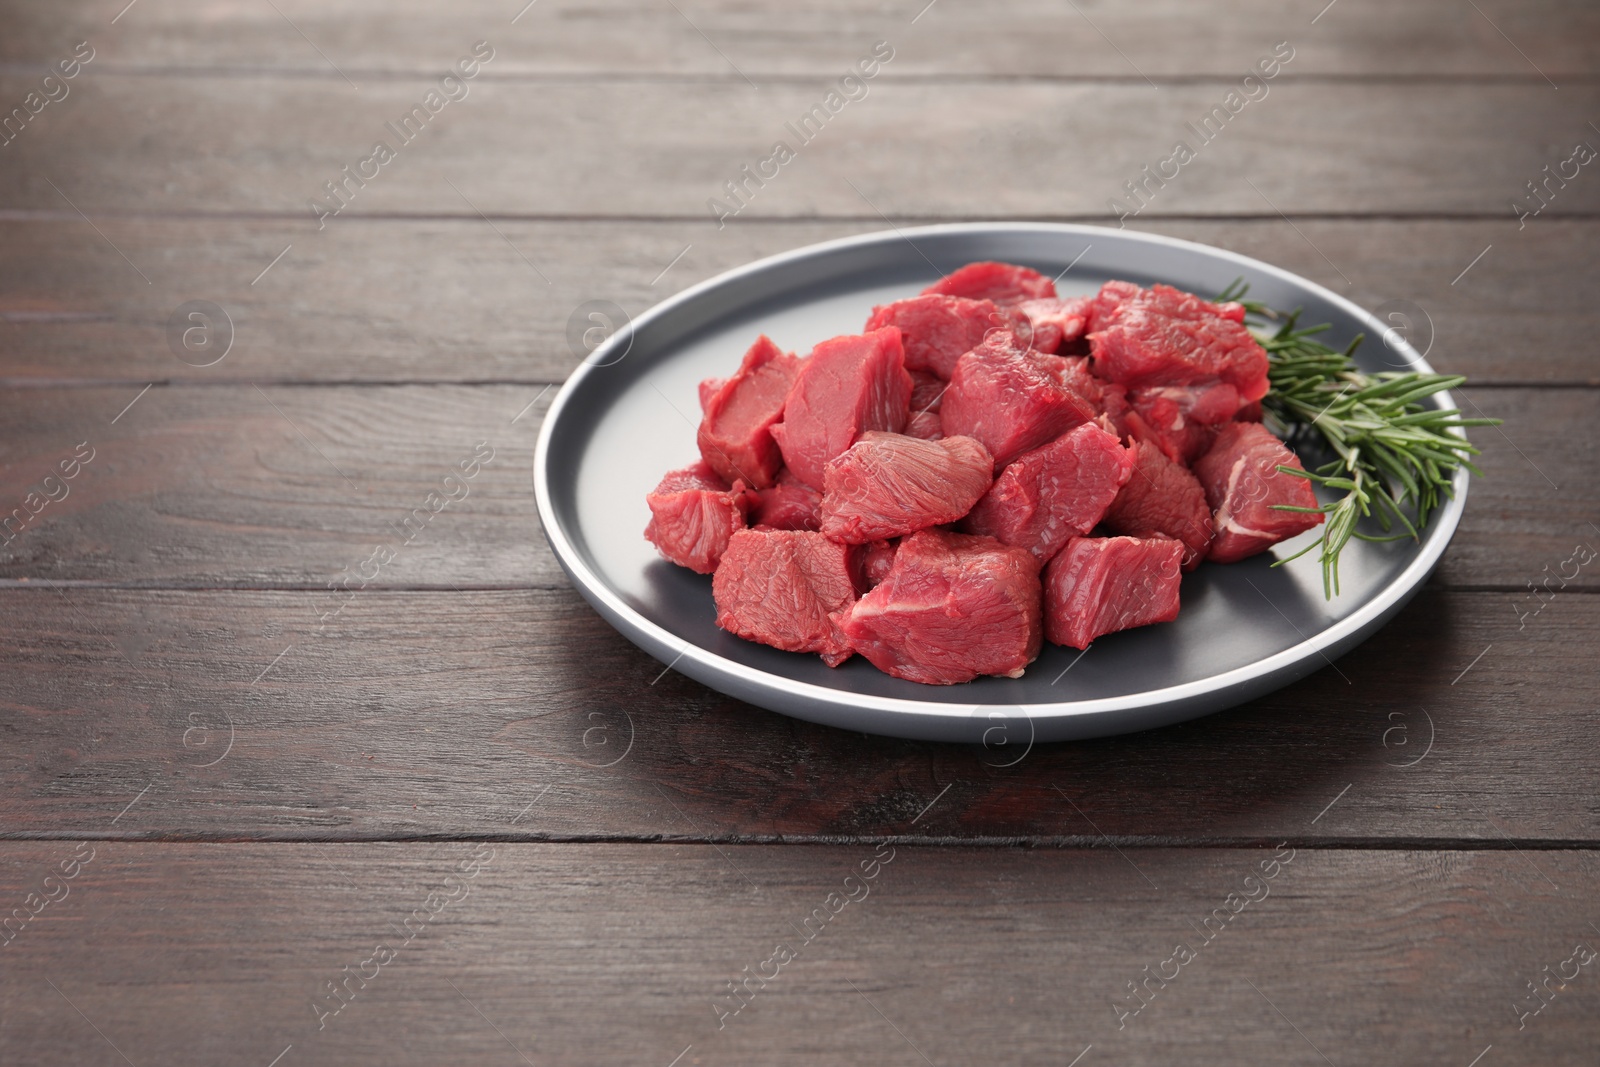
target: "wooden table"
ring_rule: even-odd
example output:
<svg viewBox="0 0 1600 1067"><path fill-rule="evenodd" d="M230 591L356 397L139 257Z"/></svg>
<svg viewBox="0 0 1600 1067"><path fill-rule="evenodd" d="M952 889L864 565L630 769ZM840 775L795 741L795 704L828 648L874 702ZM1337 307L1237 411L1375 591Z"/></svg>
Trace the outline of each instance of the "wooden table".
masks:
<svg viewBox="0 0 1600 1067"><path fill-rule="evenodd" d="M1434 1064L1594 1063L1600 1040L1597 669L1600 520L1597 250L1600 173L1572 161L1577 143L1600 146L1600 13L1580 0L1120 2L1076 0L794 6L765 0L383 2L98 0L0 5L0 103L11 117L0 156L0 509L16 516L0 549L0 1018L5 1064L631 1063ZM645 656L600 621L563 579L535 519L531 452L552 389L578 362L584 303L609 300L630 313L748 259L889 224L999 218L1115 222L1114 197L1132 228L1206 242L1275 262L1400 319L1438 368L1470 374L1466 403L1506 422L1478 435L1484 472L1444 566L1403 616L1332 669L1234 711L1143 735L1014 751L886 740L808 725L724 699ZM893 58L722 227L707 206L882 40ZM1166 185L1127 195L1281 41L1294 55ZM459 497L406 535L398 526L481 441L494 455ZM442 78L482 40L472 78Z"/></svg>

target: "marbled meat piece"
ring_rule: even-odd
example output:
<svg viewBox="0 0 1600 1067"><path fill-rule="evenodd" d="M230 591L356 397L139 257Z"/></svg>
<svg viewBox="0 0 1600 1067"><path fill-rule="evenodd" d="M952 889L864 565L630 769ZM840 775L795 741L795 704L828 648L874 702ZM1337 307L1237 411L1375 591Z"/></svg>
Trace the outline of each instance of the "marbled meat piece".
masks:
<svg viewBox="0 0 1600 1067"><path fill-rule="evenodd" d="M1035 270L1016 265L996 262L973 262L947 275L923 290L923 295L936 294L991 301L1002 306L1016 305L1030 299L1055 298L1057 294L1053 281Z"/></svg>
<svg viewBox="0 0 1600 1067"><path fill-rule="evenodd" d="M1188 466L1209 448L1219 428L1236 411L1237 395L1231 386L1220 383L1210 387L1189 387L1173 386L1134 390L1127 394L1127 407L1120 422L1127 435L1156 444L1172 461ZM1217 420L1206 405L1219 401L1229 415Z"/></svg>
<svg viewBox="0 0 1600 1067"><path fill-rule="evenodd" d="M1094 376L1089 367L1089 359L1085 356L1061 356L1042 355L1038 357L1064 386L1088 400L1098 415L1103 416L1118 435L1125 436L1128 432L1123 420L1129 409L1126 387Z"/></svg>
<svg viewBox="0 0 1600 1067"><path fill-rule="evenodd" d="M819 653L829 666L836 666L851 655L851 648L831 616L848 609L857 597L848 559L850 549L815 532L772 530L745 530L734 533L715 572L712 585L718 626L738 636L787 651Z"/></svg>
<svg viewBox="0 0 1600 1067"><path fill-rule="evenodd" d="M800 370L800 361L793 354L785 353L763 334L744 355L740 368L703 403L704 415L696 436L703 460L728 481L741 479L754 490L770 487L784 462L770 429L780 419L789 390Z"/></svg>
<svg viewBox="0 0 1600 1067"><path fill-rule="evenodd" d="M821 531L835 540L856 544L905 535L928 527L954 522L964 516L988 489L992 479L993 458L985 447L973 438L956 436L927 441L901 434L868 431L852 447L827 465L821 509Z"/></svg>
<svg viewBox="0 0 1600 1067"><path fill-rule="evenodd" d="M1228 307L1211 304L1166 286L1158 285L1119 302L1110 311L1100 308L1106 289L1097 300L1089 341L1095 374L1133 390L1161 386L1228 387L1206 401L1206 410L1214 414L1226 407L1227 415L1209 420L1212 424L1224 421L1245 404L1263 397L1269 388L1267 354L1247 328L1224 312Z"/></svg>
<svg viewBox="0 0 1600 1067"><path fill-rule="evenodd" d="M786 468L779 471L774 485L757 492L758 501L749 517L753 526L784 530L820 530L820 515L821 493L795 478Z"/></svg>
<svg viewBox="0 0 1600 1067"><path fill-rule="evenodd" d="M1046 637L1053 643L1084 650L1101 635L1149 624L1175 620L1179 611L1180 567L1183 545L1167 538L1141 539L1126 536L1105 538L1081 537L1070 540L1045 569L1043 582Z"/></svg>
<svg viewBox="0 0 1600 1067"><path fill-rule="evenodd" d="M1084 423L1050 443L1023 454L1002 470L993 485L965 518L961 527L969 532L991 536L1008 545L1028 549L1042 564L1052 558L1072 536L1088 534L1101 520L1132 472L1135 455L1116 436L1095 423Z"/></svg>
<svg viewBox="0 0 1600 1067"><path fill-rule="evenodd" d="M728 484L702 460L688 467L668 473L646 499L652 515L644 534L668 560L703 574L714 572L733 533L744 528L751 497L742 483Z"/></svg>
<svg viewBox="0 0 1600 1067"><path fill-rule="evenodd" d="M990 330L1000 328L1016 330L1028 326L1024 317L989 300L934 294L925 294L874 308L866 326L867 331L893 326L901 330L907 370L931 373L942 379L948 379L958 358L979 344Z"/></svg>
<svg viewBox="0 0 1600 1067"><path fill-rule="evenodd" d="M814 488L822 489L825 464L849 448L862 433L869 430L901 432L909 418L912 382L906 370L899 329L890 327L860 335L843 335L818 344L803 364L787 396L783 418L771 431L789 468L799 479Z"/></svg>
<svg viewBox="0 0 1600 1067"><path fill-rule="evenodd" d="M903 539L886 578L836 619L852 647L881 670L898 678L926 684L956 684L984 675L1019 677L1037 655L1042 645L1042 611L1038 561L1027 551L1006 546L991 538L929 529Z"/></svg>
<svg viewBox="0 0 1600 1067"><path fill-rule="evenodd" d="M1172 461L1153 443L1136 440L1134 444L1135 460L1133 471L1102 520L1109 530L1137 538L1168 537L1183 543L1186 549L1182 564L1184 571L1193 570L1206 556L1213 532L1213 518L1202 486L1188 469Z"/></svg>
<svg viewBox="0 0 1600 1067"><path fill-rule="evenodd" d="M1095 296L1088 299L1086 332L1092 333L1110 323L1125 305L1138 301L1151 293L1159 291L1194 301L1205 311L1243 324L1246 312L1242 304L1231 302L1219 304L1205 301L1191 294L1160 284L1146 290L1131 282L1114 280L1105 283Z"/></svg>
<svg viewBox="0 0 1600 1067"><path fill-rule="evenodd" d="M1304 469L1296 456L1260 422L1236 422L1222 427L1209 451L1194 464L1193 470L1203 487L1214 514L1215 535L1207 558L1220 563L1230 563L1256 554L1277 543L1324 522L1323 514L1275 510L1276 505L1310 508L1320 507L1310 481L1278 470L1280 465Z"/></svg>
<svg viewBox="0 0 1600 1067"><path fill-rule="evenodd" d="M997 331L958 361L940 410L944 434L975 437L994 455L997 467L1004 466L1023 453L1044 444L1097 415L1091 402L1061 382L1044 358L1030 354L1009 331Z"/></svg>
<svg viewBox="0 0 1600 1067"><path fill-rule="evenodd" d="M1040 353L1055 354L1064 346L1083 339L1092 296L1066 299L1050 298L1026 300L1014 309L1026 318L1031 328L1031 346Z"/></svg>

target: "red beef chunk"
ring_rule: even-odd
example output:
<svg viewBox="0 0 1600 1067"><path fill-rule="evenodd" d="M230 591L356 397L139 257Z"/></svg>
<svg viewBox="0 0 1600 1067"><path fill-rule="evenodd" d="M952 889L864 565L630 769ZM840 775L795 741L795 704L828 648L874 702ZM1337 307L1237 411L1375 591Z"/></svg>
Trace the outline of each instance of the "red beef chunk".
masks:
<svg viewBox="0 0 1600 1067"><path fill-rule="evenodd" d="M712 580L718 626L741 637L787 651L819 653L829 666L836 666L851 655L851 648L830 616L848 609L857 596L849 565L849 549L812 531L742 530L733 535Z"/></svg>
<svg viewBox="0 0 1600 1067"><path fill-rule="evenodd" d="M1318 525L1324 518L1322 514L1276 510L1275 505L1314 508L1319 506L1309 480L1278 471L1280 465L1304 469L1295 454L1259 422L1237 422L1223 426L1210 450L1195 463L1194 469L1214 513L1215 535L1207 558L1226 564L1257 554L1272 545Z"/></svg>
<svg viewBox="0 0 1600 1067"><path fill-rule="evenodd" d="M1182 566L1185 571L1192 570L1205 558L1213 533L1213 518L1202 486L1189 470L1171 460L1156 446L1146 441L1135 441L1135 467L1102 521L1113 532L1139 538L1163 536L1182 542L1186 549Z"/></svg>
<svg viewBox="0 0 1600 1067"><path fill-rule="evenodd" d="M1155 294L1192 301L1203 311L1243 324L1246 310L1241 304L1234 302L1220 304L1204 301L1197 297L1165 285L1157 284L1148 291L1128 281L1113 280L1105 283L1095 296L1090 299L1087 312L1086 332L1092 333L1108 325L1125 306Z"/></svg>
<svg viewBox="0 0 1600 1067"><path fill-rule="evenodd" d="M997 331L958 361L941 406L942 431L947 435L976 437L994 455L997 466L1005 466L1022 453L1043 445L1096 415L1093 404L1060 381L1045 360L1030 354L1008 331Z"/></svg>
<svg viewBox="0 0 1600 1067"><path fill-rule="evenodd" d="M828 464L821 508L821 531L835 540L857 544L900 536L928 527L953 522L965 515L987 490L992 479L992 458L983 445L969 437L948 437L938 441L927 441L900 434L868 432L849 450Z"/></svg>
<svg viewBox="0 0 1600 1067"><path fill-rule="evenodd" d="M1096 303L1089 338L1095 374L1133 389L1167 386L1227 386L1233 391L1210 398L1205 407L1213 424L1229 419L1241 406L1264 396L1268 388L1268 356L1248 329L1218 306L1160 284L1130 296L1120 289L1114 294L1121 301L1107 310L1106 291L1128 283L1107 283Z"/></svg>
<svg viewBox="0 0 1600 1067"><path fill-rule="evenodd" d="M783 352L763 334L746 353L737 374L723 382L703 405L704 415L696 437L704 460L726 480L741 479L754 490L771 487L784 461L770 430L782 415L787 394L801 366L796 356Z"/></svg>
<svg viewBox="0 0 1600 1067"><path fill-rule="evenodd" d="M1155 445L1174 462L1188 466L1210 447L1223 420L1213 420L1205 406L1212 401L1219 401L1231 411L1238 397L1230 385L1219 384L1211 387L1164 387L1135 390L1127 396L1128 408L1120 421L1128 435Z"/></svg>
<svg viewBox="0 0 1600 1067"><path fill-rule="evenodd" d="M732 534L745 527L750 498L742 483L728 484L702 460L688 467L668 473L646 499L652 515L644 534L668 560L702 574L714 572Z"/></svg>
<svg viewBox="0 0 1600 1067"><path fill-rule="evenodd" d="M1177 618L1179 610L1180 562L1184 546L1170 539L1104 538L1081 537L1072 539L1049 564L1044 573L1044 613L1047 639L1056 644L1084 650L1101 635Z"/></svg>
<svg viewBox="0 0 1600 1067"><path fill-rule="evenodd" d="M1016 265L994 262L975 262L956 270L923 290L923 295L934 294L989 300L1003 307L1018 304L1026 300L1057 297L1057 293L1052 280L1036 271Z"/></svg>
<svg viewBox="0 0 1600 1067"><path fill-rule="evenodd" d="M1042 647L1041 591L1038 561L1029 553L989 538L929 529L903 539L887 577L836 619L852 647L881 670L898 678L926 684L957 684L985 675L1020 677Z"/></svg>
<svg viewBox="0 0 1600 1067"><path fill-rule="evenodd" d="M1006 467L962 523L966 531L991 536L1011 546L1028 549L1042 564L1054 556L1071 537L1089 533L1101 520L1132 472L1135 455L1113 435L1095 423L1085 423L1050 443L1022 455Z"/></svg>
<svg viewBox="0 0 1600 1067"><path fill-rule="evenodd" d="M893 326L901 330L907 370L930 373L942 379L948 379L958 358L979 344L990 330L998 328L1021 330L1027 328L1027 318L986 299L972 299L934 294L924 295L876 307L866 325L867 331Z"/></svg>
<svg viewBox="0 0 1600 1067"><path fill-rule="evenodd" d="M818 344L803 364L787 396L783 418L771 431L789 468L800 480L817 489L822 489L825 464L847 449L867 430L902 431L909 417L912 382L904 366L904 354L898 328L890 327L861 335L840 336Z"/></svg>
<svg viewBox="0 0 1600 1067"><path fill-rule="evenodd" d="M1088 312L1093 297L1079 297L1067 299L1046 298L1025 301L1015 307L1027 320L1031 328L1032 348L1042 353L1055 354L1066 344L1076 342L1084 336Z"/></svg>
<svg viewBox="0 0 1600 1067"><path fill-rule="evenodd" d="M779 472L774 486L758 491L758 502L750 516L752 525L782 530L820 530L821 516L820 512L821 494L796 478L785 468Z"/></svg>
<svg viewBox="0 0 1600 1067"><path fill-rule="evenodd" d="M1062 385L1086 399L1099 414L1113 414L1118 417L1126 409L1125 387L1095 377L1090 370L1088 358L1083 356L1062 356L1041 354L1036 357Z"/></svg>

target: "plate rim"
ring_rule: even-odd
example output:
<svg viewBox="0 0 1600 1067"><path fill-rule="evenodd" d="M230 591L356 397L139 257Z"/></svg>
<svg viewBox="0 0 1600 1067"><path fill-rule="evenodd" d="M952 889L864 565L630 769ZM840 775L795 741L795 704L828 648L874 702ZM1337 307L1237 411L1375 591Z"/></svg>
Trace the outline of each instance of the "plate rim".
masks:
<svg viewBox="0 0 1600 1067"><path fill-rule="evenodd" d="M945 223L874 231L805 245L733 267L662 300L630 320L584 359L562 386L544 417L535 452L534 482L538 515L554 554L583 597L615 626L622 619L640 635L663 649L683 645L677 660L688 659L704 673L736 681L743 692L774 688L789 696L825 705L834 713L870 712L930 725L972 718L975 709L960 702L930 701L862 694L790 679L730 660L688 641L640 614L585 563L556 515L549 483L548 454L563 411L590 374L610 367L609 357L619 347L626 353L635 332L733 281L816 256L898 240L914 245L913 237L969 234L1042 233L1082 236L1116 234L1122 239L1210 255L1311 291L1366 328L1370 336L1383 337L1384 324L1354 302L1298 274L1230 250L1170 236L1088 224L1010 221ZM1215 695L1266 681L1319 654L1331 664L1327 651L1353 639L1367 626L1378 626L1422 587L1452 540L1464 512L1470 473L1461 467L1453 480L1452 495L1435 511L1416 557L1364 604L1336 623L1274 654L1215 675L1169 687L1113 697L993 706L1036 723L1065 723L1170 705L1196 705ZM1398 341L1413 370L1433 374L1433 368L1405 339ZM1456 407L1448 390L1436 394L1443 407Z"/></svg>

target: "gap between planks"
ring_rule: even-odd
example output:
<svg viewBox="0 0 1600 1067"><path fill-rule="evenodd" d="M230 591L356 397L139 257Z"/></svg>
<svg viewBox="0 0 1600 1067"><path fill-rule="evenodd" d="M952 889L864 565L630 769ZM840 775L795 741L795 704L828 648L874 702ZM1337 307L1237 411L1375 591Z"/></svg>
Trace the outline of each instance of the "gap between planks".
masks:
<svg viewBox="0 0 1600 1067"><path fill-rule="evenodd" d="M141 66L114 64L96 65L96 77L227 79L239 80L260 79L343 82L346 75L366 81L400 83L431 82L440 75L437 68L391 69L345 67L342 74L318 67L272 67L245 63L231 66ZM1081 74L1038 72L1005 73L922 70L881 75L885 84L972 84L1163 85L1233 85L1239 75L1201 72L1184 74ZM483 70L474 79L476 83L634 85L748 85L742 76L716 72L642 71L627 69L560 72ZM1349 74L1326 71L1278 75L1273 84L1396 85L1548 85L1544 75L1519 73L1375 72ZM820 67L814 71L759 74L761 85L811 87L838 78L838 70ZM0 76L27 77L53 73L48 62L8 61L0 64ZM1581 85L1600 83L1600 75L1580 69L1554 71L1566 84Z"/></svg>
<svg viewBox="0 0 1600 1067"><path fill-rule="evenodd" d="M99 841L114 843L344 845L473 842L537 845L783 846L820 847L891 845L940 849L965 848L1077 851L1186 849L1191 850L1270 850L1282 845L1314 851L1600 852L1600 839L1536 838L1385 837L1295 836L1202 838L1177 835L1054 835L1050 836L952 835L920 836L893 835L765 834L727 835L667 834L574 834L479 832L320 834L155 831L142 833L25 831L0 833L0 846L40 842Z"/></svg>

